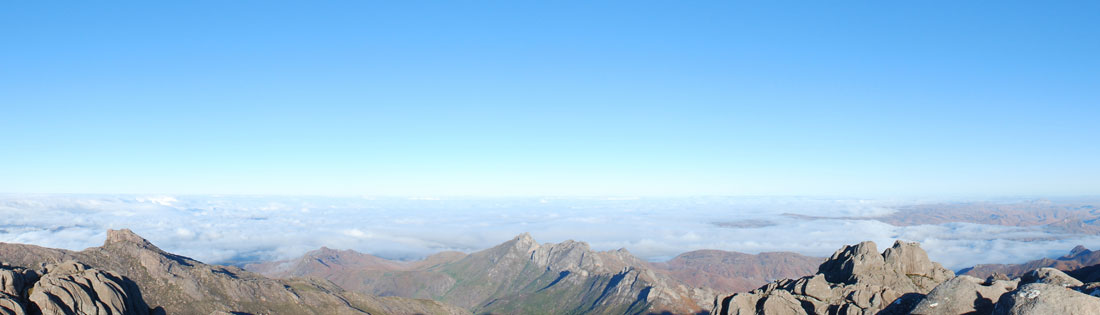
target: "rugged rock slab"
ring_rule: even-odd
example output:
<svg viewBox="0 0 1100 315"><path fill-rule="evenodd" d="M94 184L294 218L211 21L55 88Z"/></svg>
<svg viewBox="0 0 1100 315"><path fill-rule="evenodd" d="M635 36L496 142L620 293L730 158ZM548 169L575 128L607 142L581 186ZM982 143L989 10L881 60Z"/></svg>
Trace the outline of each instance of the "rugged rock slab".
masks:
<svg viewBox="0 0 1100 315"><path fill-rule="evenodd" d="M1084 283L1074 278L1059 270L1052 268L1039 268L1025 273L1020 279L1020 284L1037 283L1042 283L1055 285L1059 285L1065 287L1075 287L1082 286Z"/></svg>
<svg viewBox="0 0 1100 315"><path fill-rule="evenodd" d="M874 314L882 315L901 314L1029 314L1100 314L1100 282L1084 283L1057 269L1051 268L1039 268L1022 273L1020 279L1008 280L1005 276L997 274L985 280L965 275L954 277L950 272L928 259L926 254L916 244L899 242L879 255L873 243L866 242L842 248L820 266L818 274L800 279L776 281L751 292L716 298L713 314Z"/></svg>
<svg viewBox="0 0 1100 315"><path fill-rule="evenodd" d="M993 314L1018 315L1065 314L1100 314L1100 299L1060 285L1037 282L1023 285L1017 290L1002 297L996 306Z"/></svg>
<svg viewBox="0 0 1100 315"><path fill-rule="evenodd" d="M48 265L45 273L34 285L28 300L43 314L150 314L149 308L142 299L139 290L136 285L114 273L93 269L74 261L63 262L63 263Z"/></svg>
<svg viewBox="0 0 1100 315"><path fill-rule="evenodd" d="M819 266L818 274L794 280L789 279L776 281L751 292L716 298L712 314L863 314L907 312L919 298L943 282L955 276L952 272L929 260L918 244L899 241L880 255L874 242L865 242L840 249Z"/></svg>
<svg viewBox="0 0 1100 315"><path fill-rule="evenodd" d="M1017 281L996 281L989 283L974 277L964 275L956 277L941 284L934 289L922 300L916 305L910 313L926 315L941 314L990 314L994 309L995 304L1003 294L1015 290L1017 286Z"/></svg>
<svg viewBox="0 0 1100 315"><path fill-rule="evenodd" d="M0 314L133 314L137 315L154 314L164 314L160 309L150 309L142 298L139 288L130 280L112 272L94 269L75 261L66 261L61 263L40 265L43 269L35 269L4 265L0 266Z"/></svg>

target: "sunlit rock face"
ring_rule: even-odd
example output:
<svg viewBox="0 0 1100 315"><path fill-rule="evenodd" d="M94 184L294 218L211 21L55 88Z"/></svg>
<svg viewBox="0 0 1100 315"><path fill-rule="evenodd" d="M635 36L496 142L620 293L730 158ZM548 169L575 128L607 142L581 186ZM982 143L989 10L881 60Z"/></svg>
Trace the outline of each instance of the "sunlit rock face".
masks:
<svg viewBox="0 0 1100 315"><path fill-rule="evenodd" d="M779 280L754 291L717 298L712 314L873 314L891 308L910 308L918 299L941 283L953 277L954 273L929 260L926 253L918 244L898 241L890 248L880 254L872 241L843 247L818 267L818 274L797 279Z"/></svg>
<svg viewBox="0 0 1100 315"><path fill-rule="evenodd" d="M879 255L873 242L865 242L841 248L820 266L816 275L801 278L776 281L751 292L717 297L712 314L883 314L980 314L1100 314L1100 282L1084 282L1069 274L1092 275L1092 267L1081 268L1086 272L1073 271L1068 274L1057 269L1044 267L1030 270L1017 279L1010 279L1002 274L993 275L984 280L967 275L954 276L952 272L931 261L918 244L899 241Z"/></svg>
<svg viewBox="0 0 1100 315"><path fill-rule="evenodd" d="M160 309L150 309L142 298L139 288L130 280L113 272L95 269L76 261L71 260L52 264L42 264L42 269L33 269L10 266L0 266L0 314L133 314L138 315L163 313Z"/></svg>

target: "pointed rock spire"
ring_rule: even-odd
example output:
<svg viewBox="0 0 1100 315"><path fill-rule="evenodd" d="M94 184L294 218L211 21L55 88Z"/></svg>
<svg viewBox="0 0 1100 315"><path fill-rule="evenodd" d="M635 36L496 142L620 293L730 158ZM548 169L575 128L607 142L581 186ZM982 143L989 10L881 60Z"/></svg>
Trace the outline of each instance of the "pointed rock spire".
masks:
<svg viewBox="0 0 1100 315"><path fill-rule="evenodd" d="M517 240L525 242L535 242L535 241L528 231L516 236L513 240Z"/></svg>
<svg viewBox="0 0 1100 315"><path fill-rule="evenodd" d="M108 229L106 239L103 246L105 247L114 244L129 244L144 248L151 249L159 251L160 249L155 246L147 240L133 232L131 229L120 229L118 230Z"/></svg>
<svg viewBox="0 0 1100 315"><path fill-rule="evenodd" d="M518 248L524 250L531 250L538 247L538 243L527 231L513 238L511 242L514 248Z"/></svg>

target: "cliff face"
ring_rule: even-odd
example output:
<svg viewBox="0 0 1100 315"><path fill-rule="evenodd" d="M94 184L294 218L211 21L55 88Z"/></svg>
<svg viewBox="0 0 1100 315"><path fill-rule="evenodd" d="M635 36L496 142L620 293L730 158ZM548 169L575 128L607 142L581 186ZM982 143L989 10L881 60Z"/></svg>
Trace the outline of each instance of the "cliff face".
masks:
<svg viewBox="0 0 1100 315"><path fill-rule="evenodd" d="M45 248L29 245L0 243L0 260L13 265L25 267L38 266L59 261L74 260L100 270L111 270L139 287L141 296L151 305L157 305L171 314L209 314L213 312L242 312L260 314L352 314L375 313L426 313L443 314L466 313L462 310L433 301L396 298L382 298L343 291L339 287L323 281L300 279L280 280L272 279L234 267L208 265L188 258L163 251L129 230L113 230L108 232L108 236L103 246L90 248L77 252ZM61 284L65 281L83 283L79 280L59 279Z"/></svg>
<svg viewBox="0 0 1100 315"><path fill-rule="evenodd" d="M694 313L709 309L714 292L708 289L687 287L664 271L653 267L624 250L610 251L592 251L587 243L574 241L540 244L526 233L495 247L467 255L453 252L434 255L422 261L410 263L380 263L376 257L348 251L315 251L295 260L246 266L273 276L308 275L330 279L347 289L373 294L435 299L466 308L475 312L510 313L571 313L628 314L652 312ZM317 259L334 253L339 255L326 259Z"/></svg>

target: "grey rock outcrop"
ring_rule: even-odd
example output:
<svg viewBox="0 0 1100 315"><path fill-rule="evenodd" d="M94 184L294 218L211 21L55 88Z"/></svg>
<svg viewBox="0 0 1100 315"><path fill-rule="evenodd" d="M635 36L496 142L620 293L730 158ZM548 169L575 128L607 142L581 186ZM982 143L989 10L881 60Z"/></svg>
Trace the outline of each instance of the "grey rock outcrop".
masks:
<svg viewBox="0 0 1100 315"><path fill-rule="evenodd" d="M898 241L880 255L874 242L866 242L842 248L820 265L817 275L800 278L776 281L751 292L716 298L712 314L866 314L908 312L918 299L941 283L953 277L954 273L929 260L925 251L916 243Z"/></svg>
<svg viewBox="0 0 1100 315"><path fill-rule="evenodd" d="M7 266L0 266L0 315L19 314L26 314L23 296L26 296L27 289L39 278L38 272L29 269Z"/></svg>
<svg viewBox="0 0 1100 315"><path fill-rule="evenodd" d="M1039 268L1028 272L1021 276L1020 281L1021 284L1037 283L1042 283L1055 285L1059 285L1065 287L1076 287L1084 285L1080 280L1074 278L1059 270L1052 268Z"/></svg>
<svg viewBox="0 0 1100 315"><path fill-rule="evenodd" d="M904 314L972 314L1023 315L1046 314L1100 314L1100 282L1085 283L1059 270L1052 268L1039 268L1023 273L1020 279L1008 280L1003 276L992 276L984 280L966 275L955 277L952 272L929 260L925 252L914 243L897 242L879 256L872 242L865 242L842 248L820 266L818 274L808 277L776 281L751 292L716 298L713 314L874 314L881 315Z"/></svg>
<svg viewBox="0 0 1100 315"><path fill-rule="evenodd" d="M1002 295L1016 289L1018 281L1010 281L1000 280L988 283L972 276L963 275L956 277L941 284L934 289L912 309L911 314L988 314L992 312L995 305Z"/></svg>
<svg viewBox="0 0 1100 315"><path fill-rule="evenodd" d="M854 284L859 283L890 287L897 291L912 292L922 291L927 292L941 282L954 276L953 272L944 268L939 264L930 261L925 251L919 247L919 244L896 241L893 247L886 249L880 256L874 242L865 242L852 246L846 246L834 253L832 257L820 266L818 273L825 275L826 280L832 283Z"/></svg>
<svg viewBox="0 0 1100 315"><path fill-rule="evenodd" d="M1060 285L1037 282L1022 285L1019 289L1002 297L997 303L993 314L1016 315L1063 314L1078 314L1082 315L1093 314L1100 314L1100 299Z"/></svg>
<svg viewBox="0 0 1100 315"><path fill-rule="evenodd" d="M67 261L60 263L39 265L45 269L38 270L4 265L0 266L0 315L17 314L137 314L141 315L150 314L151 310L141 297L138 287L130 280L111 272L94 269L75 261Z"/></svg>
<svg viewBox="0 0 1100 315"><path fill-rule="evenodd" d="M150 310L142 299L136 285L113 273L89 268L83 264L73 261L69 261L47 266L45 274L34 284L29 300L43 315L58 314L131 314L138 315L149 314Z"/></svg>

